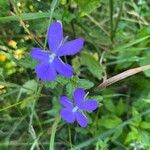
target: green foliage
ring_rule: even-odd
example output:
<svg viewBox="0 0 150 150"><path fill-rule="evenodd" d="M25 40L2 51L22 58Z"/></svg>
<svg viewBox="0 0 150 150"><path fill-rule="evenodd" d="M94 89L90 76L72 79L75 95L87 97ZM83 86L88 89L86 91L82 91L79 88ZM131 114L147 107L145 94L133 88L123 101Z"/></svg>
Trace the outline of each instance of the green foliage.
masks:
<svg viewBox="0 0 150 150"><path fill-rule="evenodd" d="M142 59L140 61L140 66L143 66L149 64L150 58L150 53L148 49L147 52L146 52L142 55ZM145 71L144 72L147 77L150 77L150 70L147 70Z"/></svg>
<svg viewBox="0 0 150 150"><path fill-rule="evenodd" d="M150 150L150 71L148 70L130 77L103 89L98 88L98 85L107 79L124 71L132 68L146 65L150 65L150 24L149 1L144 0L132 1L118 0L114 1L110 0L68 0L55 1L43 0L31 1L0 0L0 97L0 150L7 149L15 150L20 149L26 150L31 149L43 150L52 149L67 149L76 150L83 149L87 150L91 149L100 150L122 150L127 149ZM64 58L65 62L73 66L75 75L71 78L66 78L58 75L55 81L48 82L37 79L34 69L38 62L30 58L30 52L33 47L40 47L46 51L49 45L44 42L46 37L46 31L50 23L56 20L62 21L64 33L64 38L67 34L71 40L82 36L85 40L84 47L81 52L73 56ZM77 87L83 88L88 92L87 99L93 99L97 100L99 104L99 108L93 112L86 113L89 123L87 128L82 128L76 124L68 124L59 118L59 112L62 107L59 101L61 95L66 95L73 101L72 94Z"/></svg>
<svg viewBox="0 0 150 150"><path fill-rule="evenodd" d="M81 64L85 65L86 67L87 65L87 68L91 73L92 74L97 78L100 79L102 78L102 71L103 73L102 67L93 55L94 54L86 53L82 53L81 55L82 59L81 60Z"/></svg>
<svg viewBox="0 0 150 150"><path fill-rule="evenodd" d="M108 129L112 128L120 124L121 124L122 120L119 118L115 116L111 115L112 116L104 116L100 119L99 123L101 127L102 126Z"/></svg>
<svg viewBox="0 0 150 150"><path fill-rule="evenodd" d="M94 86L93 82L90 81L86 79L80 79L77 77L73 77L75 78L72 78L68 84L66 86L66 90L68 95L71 96L75 89L78 87L86 89L89 89L93 87Z"/></svg>
<svg viewBox="0 0 150 150"><path fill-rule="evenodd" d="M28 69L32 69L35 68L36 64L37 66L37 62L34 60L30 58L32 57L27 56L27 57L20 60L19 60L18 64L23 67Z"/></svg>
<svg viewBox="0 0 150 150"><path fill-rule="evenodd" d="M23 86L21 89L21 93L22 92L29 94L29 95L34 93L37 89L38 86L36 81L34 80L28 80Z"/></svg>
<svg viewBox="0 0 150 150"><path fill-rule="evenodd" d="M1 0L0 3L0 7L1 13L0 11L0 16L4 16L7 15L7 14L9 7L8 1L4 0Z"/></svg>
<svg viewBox="0 0 150 150"><path fill-rule="evenodd" d="M94 10L100 6L100 0L91 0L93 1L89 0L85 0L83 1L77 0L74 1L79 5L79 6L81 10L82 14L83 15L87 13L90 13Z"/></svg>

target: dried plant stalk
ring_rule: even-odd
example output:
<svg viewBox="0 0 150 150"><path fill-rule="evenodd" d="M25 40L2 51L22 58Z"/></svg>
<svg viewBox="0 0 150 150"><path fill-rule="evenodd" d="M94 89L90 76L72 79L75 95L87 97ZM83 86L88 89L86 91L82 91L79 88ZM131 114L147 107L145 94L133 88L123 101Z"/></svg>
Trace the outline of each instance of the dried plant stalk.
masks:
<svg viewBox="0 0 150 150"><path fill-rule="evenodd" d="M99 85L98 88L104 88L116 82L126 78L133 75L146 70L150 69L150 65L145 65L147 66L144 66L136 68L130 69L119 74L112 77L108 79L104 80L104 82Z"/></svg>

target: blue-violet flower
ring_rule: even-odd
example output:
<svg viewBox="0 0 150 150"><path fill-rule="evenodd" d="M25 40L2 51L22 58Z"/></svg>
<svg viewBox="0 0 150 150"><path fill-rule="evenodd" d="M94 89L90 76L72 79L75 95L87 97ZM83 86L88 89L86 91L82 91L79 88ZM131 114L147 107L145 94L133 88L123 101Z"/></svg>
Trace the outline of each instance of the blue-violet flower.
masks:
<svg viewBox="0 0 150 150"><path fill-rule="evenodd" d="M68 97L64 96L63 95L60 99L60 103L65 107L61 109L60 114L63 119L64 120L69 123L74 123L75 121L76 120L79 124L83 128L87 126L88 121L86 117L83 112L84 111L91 111L95 110L98 106L98 104L96 100L91 100L93 99L88 100L84 99L86 98L86 95L84 89L80 88L77 88L74 93L73 98L74 96L74 103L72 103Z"/></svg>
<svg viewBox="0 0 150 150"><path fill-rule="evenodd" d="M73 69L70 65L63 62L60 57L62 56L73 55L80 51L83 47L84 40L82 39L84 38L80 38L67 42L66 43L63 37L63 30L61 22L57 21L57 22L52 23L48 30L48 41L50 52L44 51L40 48L33 48L30 54L32 58L40 62L40 63L36 66L35 71L38 77L42 80L55 80L57 73L61 74L63 76L70 78L73 74Z"/></svg>

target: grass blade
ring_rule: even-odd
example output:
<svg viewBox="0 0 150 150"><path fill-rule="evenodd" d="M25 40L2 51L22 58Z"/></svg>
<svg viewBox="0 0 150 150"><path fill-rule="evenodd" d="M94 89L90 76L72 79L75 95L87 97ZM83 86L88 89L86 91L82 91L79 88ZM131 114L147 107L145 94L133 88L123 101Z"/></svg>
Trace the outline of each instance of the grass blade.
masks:
<svg viewBox="0 0 150 150"><path fill-rule="evenodd" d="M50 141L49 150L55 150L54 147L54 141L57 127L60 120L60 116L58 115L57 115L54 123L52 127L52 131L51 129L52 133L51 134Z"/></svg>

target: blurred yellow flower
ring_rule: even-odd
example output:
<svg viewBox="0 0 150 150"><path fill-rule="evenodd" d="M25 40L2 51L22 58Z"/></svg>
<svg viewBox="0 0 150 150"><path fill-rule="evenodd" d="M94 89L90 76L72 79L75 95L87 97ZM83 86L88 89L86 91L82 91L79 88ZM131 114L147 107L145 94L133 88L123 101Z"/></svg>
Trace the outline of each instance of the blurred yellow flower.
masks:
<svg viewBox="0 0 150 150"><path fill-rule="evenodd" d="M0 62L3 62L7 59L6 55L2 54L0 54Z"/></svg>
<svg viewBox="0 0 150 150"><path fill-rule="evenodd" d="M6 93L6 91L5 86L1 85L0 86L0 95Z"/></svg>
<svg viewBox="0 0 150 150"><path fill-rule="evenodd" d="M10 40L8 43L8 45L12 48L16 49L17 47L17 42L13 40Z"/></svg>
<svg viewBox="0 0 150 150"><path fill-rule="evenodd" d="M19 60L24 57L23 54L24 54L24 50L22 49L17 49L19 50L15 50L14 53L14 57L18 60Z"/></svg>
<svg viewBox="0 0 150 150"><path fill-rule="evenodd" d="M0 85L0 89L3 89L4 87L4 85Z"/></svg>

